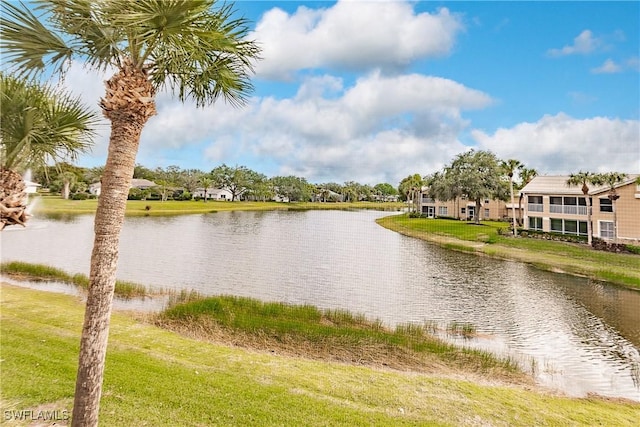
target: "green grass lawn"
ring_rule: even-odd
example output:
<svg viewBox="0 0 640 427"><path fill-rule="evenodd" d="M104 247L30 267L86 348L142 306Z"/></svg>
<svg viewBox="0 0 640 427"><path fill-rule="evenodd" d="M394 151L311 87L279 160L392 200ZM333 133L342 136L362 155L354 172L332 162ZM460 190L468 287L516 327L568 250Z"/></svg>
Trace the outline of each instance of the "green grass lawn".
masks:
<svg viewBox="0 0 640 427"><path fill-rule="evenodd" d="M192 426L196 425L243 426L355 426L476 425L518 426L599 425L616 426L633 425L640 417L640 404L592 398L580 399L562 397L518 386L498 385L488 377L484 383L459 376L411 373L310 360L198 341L137 321L124 313L113 313L100 414L101 426ZM0 335L2 396L0 402L4 416L9 411L56 411L60 414L71 413L79 340L84 307L75 297L2 285ZM21 424L5 420L6 425Z"/></svg>
<svg viewBox="0 0 640 427"><path fill-rule="evenodd" d="M640 289L640 256L631 254L617 254L594 250L582 244L543 240L531 238L513 237L499 234L498 230L508 228L508 222L482 221L480 225L456 220L421 218L410 218L406 215L394 215L377 220L380 225L406 235L434 242L451 249L469 252L475 252L499 258L510 259L529 263L543 269L580 275Z"/></svg>
<svg viewBox="0 0 640 427"><path fill-rule="evenodd" d="M313 209L387 209L392 210L401 208L403 204L397 203L356 202L352 203L326 203L296 202L292 203L262 202L194 201L147 201L131 200L127 202L126 214L132 216L154 216L209 213L219 211L242 210L290 210ZM49 215L71 215L95 213L97 206L97 200L66 200L56 196L39 196L35 202L35 213Z"/></svg>

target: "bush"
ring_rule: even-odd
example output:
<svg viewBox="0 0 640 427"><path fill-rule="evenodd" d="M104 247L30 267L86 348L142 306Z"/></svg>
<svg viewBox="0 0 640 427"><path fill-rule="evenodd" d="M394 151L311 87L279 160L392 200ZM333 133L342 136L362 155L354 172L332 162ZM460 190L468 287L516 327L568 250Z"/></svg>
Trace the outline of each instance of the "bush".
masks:
<svg viewBox="0 0 640 427"><path fill-rule="evenodd" d="M71 200L88 200L90 195L87 193L75 193L70 196Z"/></svg>
<svg viewBox="0 0 640 427"><path fill-rule="evenodd" d="M174 200L187 201L192 200L192 195L189 191L185 191L177 195L175 193L174 196Z"/></svg>
<svg viewBox="0 0 640 427"><path fill-rule="evenodd" d="M640 255L640 246L637 246L628 244L624 246L628 252Z"/></svg>
<svg viewBox="0 0 640 427"><path fill-rule="evenodd" d="M146 193L142 190L137 188L130 188L128 196L128 200L143 200Z"/></svg>

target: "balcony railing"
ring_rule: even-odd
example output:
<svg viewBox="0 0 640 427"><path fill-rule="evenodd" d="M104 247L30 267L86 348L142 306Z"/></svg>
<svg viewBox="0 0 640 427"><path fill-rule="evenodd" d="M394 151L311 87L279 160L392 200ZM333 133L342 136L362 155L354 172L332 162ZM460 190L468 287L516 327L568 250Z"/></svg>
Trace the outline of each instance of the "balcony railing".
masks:
<svg viewBox="0 0 640 427"><path fill-rule="evenodd" d="M553 203L550 207L550 213L557 213L573 215L587 215L587 210L586 206L566 205L554 205Z"/></svg>
<svg viewBox="0 0 640 427"><path fill-rule="evenodd" d="M543 212L543 204L533 203L529 203L528 206L528 211L531 212Z"/></svg>

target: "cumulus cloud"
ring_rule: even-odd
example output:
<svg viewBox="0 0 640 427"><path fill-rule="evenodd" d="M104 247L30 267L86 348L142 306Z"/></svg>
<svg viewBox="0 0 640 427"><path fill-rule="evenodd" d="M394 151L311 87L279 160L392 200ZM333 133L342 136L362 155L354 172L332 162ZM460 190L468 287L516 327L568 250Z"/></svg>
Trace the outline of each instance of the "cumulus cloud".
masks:
<svg viewBox="0 0 640 427"><path fill-rule="evenodd" d="M572 45L566 45L561 48L554 48L549 50L548 53L550 56L557 57L578 54L588 54L593 52L597 49L602 46L603 42L600 38L596 38L589 29L583 31L576 37L575 37Z"/></svg>
<svg viewBox="0 0 640 427"><path fill-rule="evenodd" d="M472 131L472 135L480 148L491 150L501 158L517 158L530 167L536 168L540 174L566 174L582 170L588 170L597 172L616 171L636 174L640 169L640 122L636 120L626 120L597 117L586 119L575 119L561 113L554 116L547 115L533 123L522 123L507 129L501 128L491 135L479 130Z"/></svg>
<svg viewBox="0 0 640 427"><path fill-rule="evenodd" d="M142 136L141 152L143 156L161 148L187 148L205 141L201 156L213 167L220 162L246 164L246 158L260 159L260 163L272 165L273 171L257 170L269 174L294 174L315 182L334 180L353 180L373 184L384 181L395 183L408 173L426 173L438 169L465 148L457 139L459 134L468 124L461 114L466 110L483 108L493 102L488 95L447 79L418 75L385 77L376 71L346 87L341 79L331 76L312 77L304 81L295 95L284 100L270 97L253 99L244 109L234 109L223 104L201 109L188 105L178 105L161 98L158 103L158 116L150 120Z"/></svg>
<svg viewBox="0 0 640 427"><path fill-rule="evenodd" d="M607 59L601 66L591 69L592 73L597 74L607 74L618 73L622 71L622 67L614 62L612 59Z"/></svg>
<svg viewBox="0 0 640 427"><path fill-rule="evenodd" d="M456 35L463 29L462 19L443 8L434 13L416 13L411 3L402 1L384 2L362 2L340 1L331 7L324 9L312 9L302 6L291 15L277 7L265 13L249 37L261 41L263 59L257 66L258 75L266 78L287 79L297 70L324 67L333 67L344 69L365 70L373 67L395 69L404 67L414 60L426 57L446 55L454 45Z"/></svg>

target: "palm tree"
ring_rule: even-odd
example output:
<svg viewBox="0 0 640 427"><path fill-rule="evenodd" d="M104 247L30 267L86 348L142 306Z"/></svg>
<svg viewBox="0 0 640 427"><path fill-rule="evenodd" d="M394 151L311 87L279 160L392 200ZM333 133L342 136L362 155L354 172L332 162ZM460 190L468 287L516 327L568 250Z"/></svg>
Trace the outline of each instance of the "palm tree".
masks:
<svg viewBox="0 0 640 427"><path fill-rule="evenodd" d="M69 171L65 171L58 175L58 179L62 182L63 187L61 193L62 199L69 199L71 187L73 185L77 182L77 176L73 172Z"/></svg>
<svg viewBox="0 0 640 427"><path fill-rule="evenodd" d="M147 120L156 114L155 94L165 87L182 101L191 100L198 106L209 105L221 97L234 106L243 105L252 86L250 80L254 60L258 59L260 50L256 43L245 39L248 32L247 22L244 18L234 19L233 3L217 7L215 0L147 0L143 1L115 0L96 2L81 0L39 0L36 10L44 13L38 18L26 6L3 2L4 11L0 19L0 36L4 62L27 74L47 72L62 73L72 58L82 58L90 69L103 70L113 66L117 72L105 83L106 92L100 103L104 115L111 123L109 151L102 179L102 188L95 219L95 240L91 259L90 282L80 348L79 364L72 420L74 425L97 425L98 413L117 263L119 238L141 133ZM46 26L40 19L47 19Z"/></svg>
<svg viewBox="0 0 640 427"><path fill-rule="evenodd" d="M617 238L618 234L617 225L617 214L615 204L620 197L616 190L616 185L622 182L626 179L628 175L623 173L615 172L609 172L600 175L601 183L609 186L609 193L608 197L612 203L612 208L614 219L614 244L617 244Z"/></svg>
<svg viewBox="0 0 640 427"><path fill-rule="evenodd" d="M568 186L580 186L583 194L586 200L587 218L587 242L590 247L592 244L592 235L591 212L591 208L589 194L589 185L600 185L602 182L602 177L598 174L590 172L580 172L576 174L571 174L566 182Z"/></svg>
<svg viewBox="0 0 640 427"><path fill-rule="evenodd" d="M207 194L208 190L213 184L213 180L207 176L202 176L199 181L203 188L204 192L204 202L207 202Z"/></svg>
<svg viewBox="0 0 640 427"><path fill-rule="evenodd" d="M2 119L0 123L0 210L0 231L7 225L16 224L24 225L27 219L26 211L27 199L24 182L21 175L31 168L44 168L50 161L58 165L68 159L75 159L78 154L89 150L94 133L94 128L98 121L98 116L81 103L80 98L75 98L60 90L0 72L0 111Z"/></svg>
<svg viewBox="0 0 640 427"><path fill-rule="evenodd" d="M522 170L524 166L519 160L513 159L509 159L505 161L501 161L501 167L508 176L509 177L510 193L512 209L512 214L513 232L514 236L517 236L517 231L515 210L515 206L513 184L513 177L516 172Z"/></svg>
<svg viewBox="0 0 640 427"><path fill-rule="evenodd" d="M525 167L520 170L519 174L521 181L518 189L521 190L538 174L537 170L530 168ZM523 193L520 193L519 198L519 222L521 226L523 225L522 212L522 205Z"/></svg>

